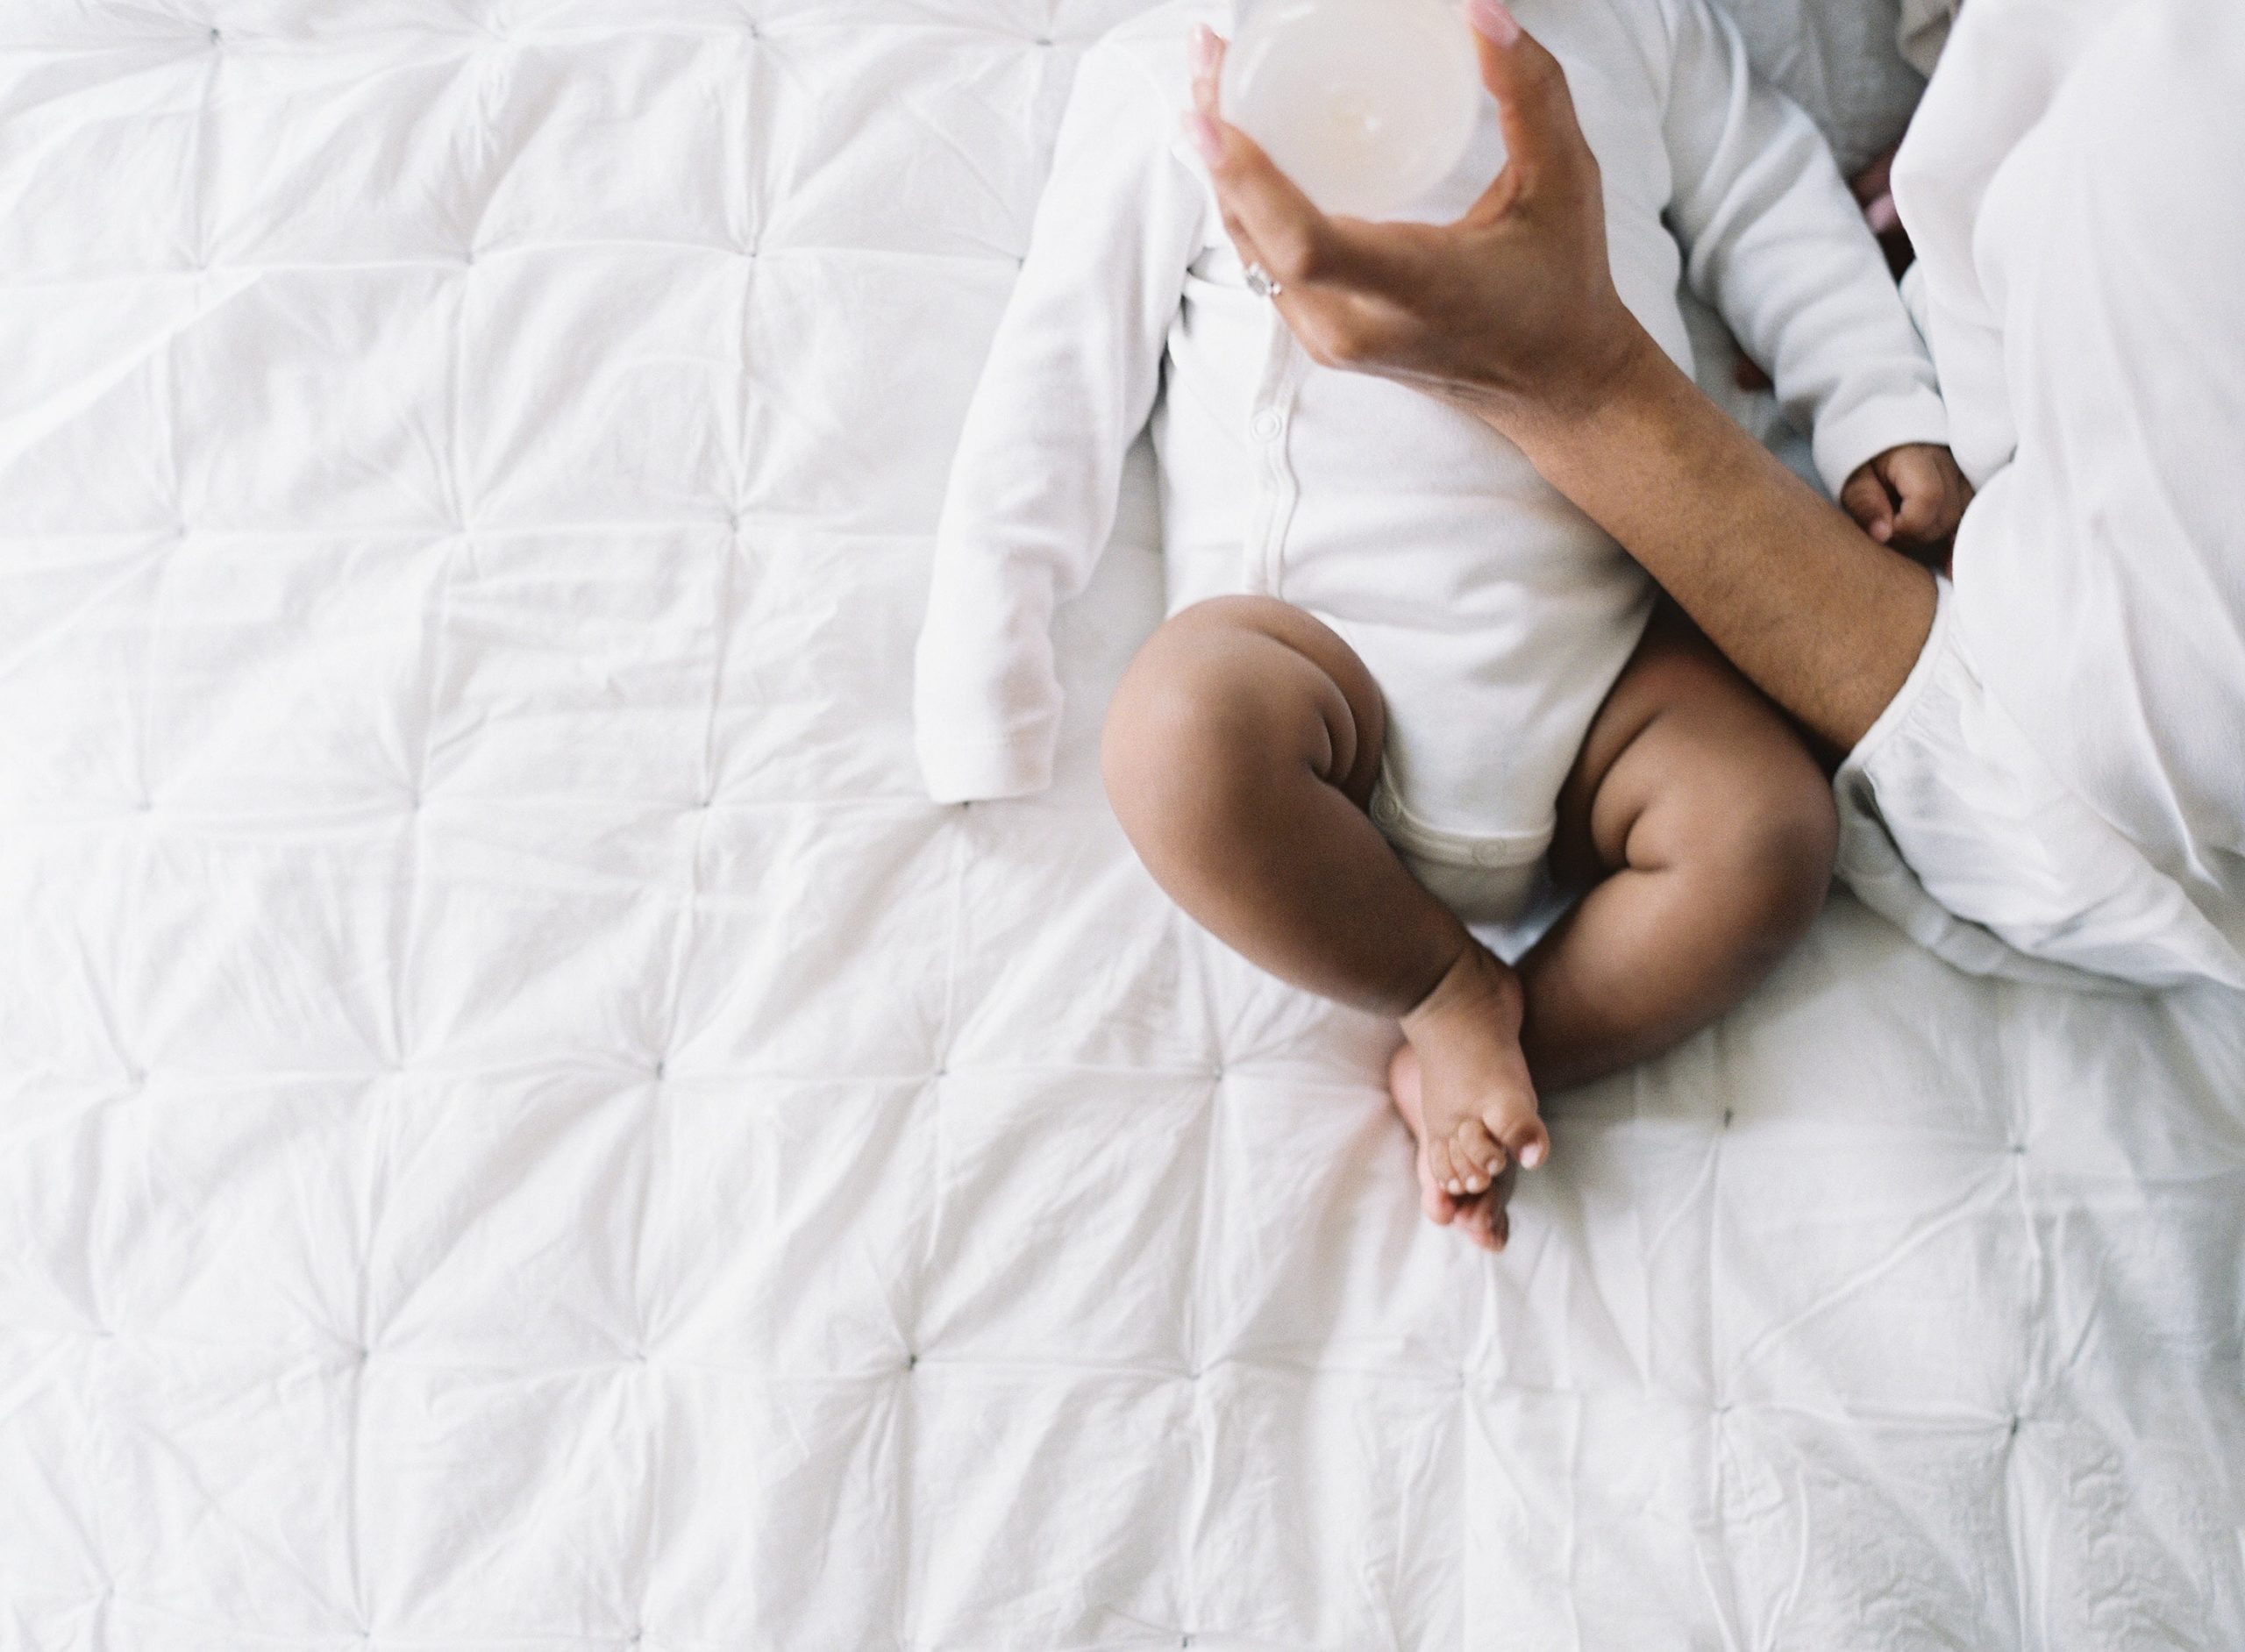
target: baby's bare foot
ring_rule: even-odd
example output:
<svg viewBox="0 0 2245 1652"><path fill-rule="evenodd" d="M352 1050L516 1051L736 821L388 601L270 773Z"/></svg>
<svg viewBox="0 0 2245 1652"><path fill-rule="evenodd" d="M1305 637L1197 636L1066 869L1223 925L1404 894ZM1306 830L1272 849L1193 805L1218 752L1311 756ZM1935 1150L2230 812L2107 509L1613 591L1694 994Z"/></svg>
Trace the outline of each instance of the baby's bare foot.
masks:
<svg viewBox="0 0 2245 1652"><path fill-rule="evenodd" d="M1439 1186L1454 1198L1481 1193L1511 1164L1532 1169L1543 1161L1550 1146L1519 1038L1525 1000L1517 974L1477 943L1462 955L1423 1002L1403 1018L1403 1032L1419 1057L1422 1135L1430 1172Z"/></svg>
<svg viewBox="0 0 2245 1652"><path fill-rule="evenodd" d="M1507 1206L1517 1176L1517 1166L1508 1165L1484 1192L1455 1197L1436 1181L1426 1149L1422 1114L1422 1069L1418 1054L1408 1042L1399 1048L1391 1062L1389 1072L1390 1093L1398 1111L1412 1130L1416 1144L1415 1166L1421 1186L1422 1211L1436 1225L1455 1225L1472 1243L1492 1252L1503 1250L1509 1234Z"/></svg>

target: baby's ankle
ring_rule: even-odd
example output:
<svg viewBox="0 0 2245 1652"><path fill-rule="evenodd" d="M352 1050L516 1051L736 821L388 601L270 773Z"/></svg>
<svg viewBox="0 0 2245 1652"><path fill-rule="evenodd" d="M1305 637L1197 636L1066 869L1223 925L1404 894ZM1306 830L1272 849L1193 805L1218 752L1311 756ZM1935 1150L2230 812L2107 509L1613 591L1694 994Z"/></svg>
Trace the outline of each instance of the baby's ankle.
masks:
<svg viewBox="0 0 2245 1652"><path fill-rule="evenodd" d="M1443 1029L1464 1020L1485 1030L1493 1022L1515 1036L1524 1014L1524 994L1518 973L1479 943L1468 937L1465 948L1421 1001L1400 1017L1405 1036L1416 1045L1426 1036L1440 1036Z"/></svg>

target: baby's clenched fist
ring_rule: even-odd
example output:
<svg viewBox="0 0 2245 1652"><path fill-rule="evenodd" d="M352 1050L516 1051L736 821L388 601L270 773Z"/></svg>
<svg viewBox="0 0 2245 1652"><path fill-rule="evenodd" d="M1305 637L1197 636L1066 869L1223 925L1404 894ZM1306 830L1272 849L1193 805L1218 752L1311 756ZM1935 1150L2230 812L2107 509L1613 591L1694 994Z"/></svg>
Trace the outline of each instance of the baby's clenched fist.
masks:
<svg viewBox="0 0 2245 1652"><path fill-rule="evenodd" d="M1874 539L1907 552L1923 552L1936 550L1952 538L1973 492L1947 446L1914 443L1886 450L1851 474L1841 493L1840 504Z"/></svg>

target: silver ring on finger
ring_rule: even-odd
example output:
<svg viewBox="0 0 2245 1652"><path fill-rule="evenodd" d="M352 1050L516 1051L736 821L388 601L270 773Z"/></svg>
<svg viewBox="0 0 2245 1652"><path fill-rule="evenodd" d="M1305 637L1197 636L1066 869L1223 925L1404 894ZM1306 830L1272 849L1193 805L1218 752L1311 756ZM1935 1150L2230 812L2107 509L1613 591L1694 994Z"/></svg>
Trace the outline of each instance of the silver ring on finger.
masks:
<svg viewBox="0 0 2245 1652"><path fill-rule="evenodd" d="M1250 263L1244 270L1244 282L1249 290L1257 296L1265 299L1273 299L1283 291L1283 286L1258 264Z"/></svg>

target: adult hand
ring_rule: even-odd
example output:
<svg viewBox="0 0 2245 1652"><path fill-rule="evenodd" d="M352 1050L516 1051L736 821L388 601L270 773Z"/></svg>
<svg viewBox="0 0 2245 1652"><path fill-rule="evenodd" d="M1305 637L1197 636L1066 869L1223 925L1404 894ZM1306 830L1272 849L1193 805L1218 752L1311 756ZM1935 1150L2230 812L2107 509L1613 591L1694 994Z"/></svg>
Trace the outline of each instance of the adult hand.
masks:
<svg viewBox="0 0 2245 1652"><path fill-rule="evenodd" d="M1469 405L1505 431L1524 420L1592 407L1650 340L1621 301L1610 277L1599 166L1579 127L1562 68L1497 0L1467 0L1485 82L1498 102L1507 164L1465 217L1448 225L1371 222L1322 214L1250 137L1222 120L1218 89L1224 44L1205 28L1196 36L1194 103L1187 130L1207 164L1229 232L1243 257L1279 284L1275 301L1293 331L1316 360L1404 381Z"/></svg>
<svg viewBox="0 0 2245 1652"><path fill-rule="evenodd" d="M1376 224L1322 215L1217 108L1222 44L1204 32L1195 59L1195 112L1187 118L1239 253L1282 285L1275 299L1288 324L1317 360L1408 381L1468 408L1518 445L1541 474L1632 555L1750 680L1803 723L1829 753L1847 752L1869 731L1910 675L1931 629L1937 595L1931 574L1867 536L1727 418L1661 351L1618 298L1608 266L1600 169L1579 125L1561 68L1495 0L1466 0L1485 82L1498 100L1507 164L1476 204L1454 224Z"/></svg>

